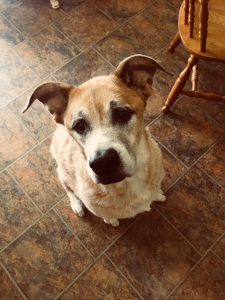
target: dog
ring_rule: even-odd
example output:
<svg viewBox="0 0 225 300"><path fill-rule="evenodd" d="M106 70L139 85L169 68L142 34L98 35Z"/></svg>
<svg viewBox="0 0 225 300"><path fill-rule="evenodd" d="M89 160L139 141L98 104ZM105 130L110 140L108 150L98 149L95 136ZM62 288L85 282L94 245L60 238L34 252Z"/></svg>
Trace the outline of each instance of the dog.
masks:
<svg viewBox="0 0 225 300"><path fill-rule="evenodd" d="M51 152L58 165L57 170L59 178L70 200L72 210L82 218L85 213L85 207L94 214L113 226L119 226L119 219L131 218L142 212L151 210L152 201L164 201L165 197L161 189L161 185L164 175L161 151L158 145L152 138L145 128L144 123L144 112L147 100L152 93L152 86L153 78L157 69L166 72L157 61L150 57L138 54L124 59L109 76L97 76L76 87L67 84L51 82L43 84L36 88L28 99L25 107L22 112L26 111L36 99L43 103L49 110L57 124L57 128L53 136L51 147Z"/></svg>

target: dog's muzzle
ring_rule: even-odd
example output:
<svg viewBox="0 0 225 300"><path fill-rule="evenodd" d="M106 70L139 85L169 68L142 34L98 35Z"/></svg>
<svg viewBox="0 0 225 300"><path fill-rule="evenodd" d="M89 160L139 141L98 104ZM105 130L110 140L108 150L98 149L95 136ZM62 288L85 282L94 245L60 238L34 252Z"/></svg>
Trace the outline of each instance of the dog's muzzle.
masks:
<svg viewBox="0 0 225 300"><path fill-rule="evenodd" d="M120 157L118 153L115 149L111 148L108 149L99 151L98 151L92 154L89 161L89 165L90 167L96 175L99 183L105 184L109 184L113 183L118 182L124 179L125 177L122 171L122 165Z"/></svg>

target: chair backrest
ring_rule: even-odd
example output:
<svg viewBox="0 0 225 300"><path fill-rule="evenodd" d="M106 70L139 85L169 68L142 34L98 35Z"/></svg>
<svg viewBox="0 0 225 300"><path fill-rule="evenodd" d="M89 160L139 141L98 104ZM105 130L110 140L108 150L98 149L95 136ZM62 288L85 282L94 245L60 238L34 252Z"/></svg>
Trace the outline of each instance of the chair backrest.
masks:
<svg viewBox="0 0 225 300"><path fill-rule="evenodd" d="M194 26L198 26L199 40L200 41L199 50L201 52L206 52L207 33L208 29L208 23L209 11L208 4L209 0L184 0L184 25L189 26L189 37L192 38L194 37ZM195 7L197 1L199 6L200 5L198 16L196 16L196 9Z"/></svg>

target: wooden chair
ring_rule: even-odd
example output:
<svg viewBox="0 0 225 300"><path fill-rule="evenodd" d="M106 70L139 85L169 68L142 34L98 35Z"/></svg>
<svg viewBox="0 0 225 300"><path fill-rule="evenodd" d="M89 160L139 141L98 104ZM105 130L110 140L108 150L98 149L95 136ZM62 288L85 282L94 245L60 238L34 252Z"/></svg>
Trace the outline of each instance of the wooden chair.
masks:
<svg viewBox="0 0 225 300"><path fill-rule="evenodd" d="M198 73L197 64L200 59L212 61L221 61L225 62L225 0L184 0L180 8L178 20L178 28L179 32L177 33L172 41L168 50L169 52L173 53L178 44L182 41L186 49L191 53L185 68L181 73L172 88L162 109L166 113L168 112L170 107L175 101L180 93L191 97L204 98L212 100L216 100L225 101L225 96L221 96L216 94L197 91ZM190 75L192 70L192 91L183 90L184 86Z"/></svg>

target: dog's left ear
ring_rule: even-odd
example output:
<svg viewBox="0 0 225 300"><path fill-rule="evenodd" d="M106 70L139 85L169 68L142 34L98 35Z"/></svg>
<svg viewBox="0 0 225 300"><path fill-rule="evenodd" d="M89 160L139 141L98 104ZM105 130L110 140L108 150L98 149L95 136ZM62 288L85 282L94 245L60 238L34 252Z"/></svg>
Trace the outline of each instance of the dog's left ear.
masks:
<svg viewBox="0 0 225 300"><path fill-rule="evenodd" d="M129 87L136 90L140 95L143 99L145 101L148 99L152 92L152 86L153 78L157 69L161 70L167 73L169 73L163 69L157 61L152 58L148 56L138 54L129 57L124 60L120 62L115 71L114 74L118 77Z"/></svg>

